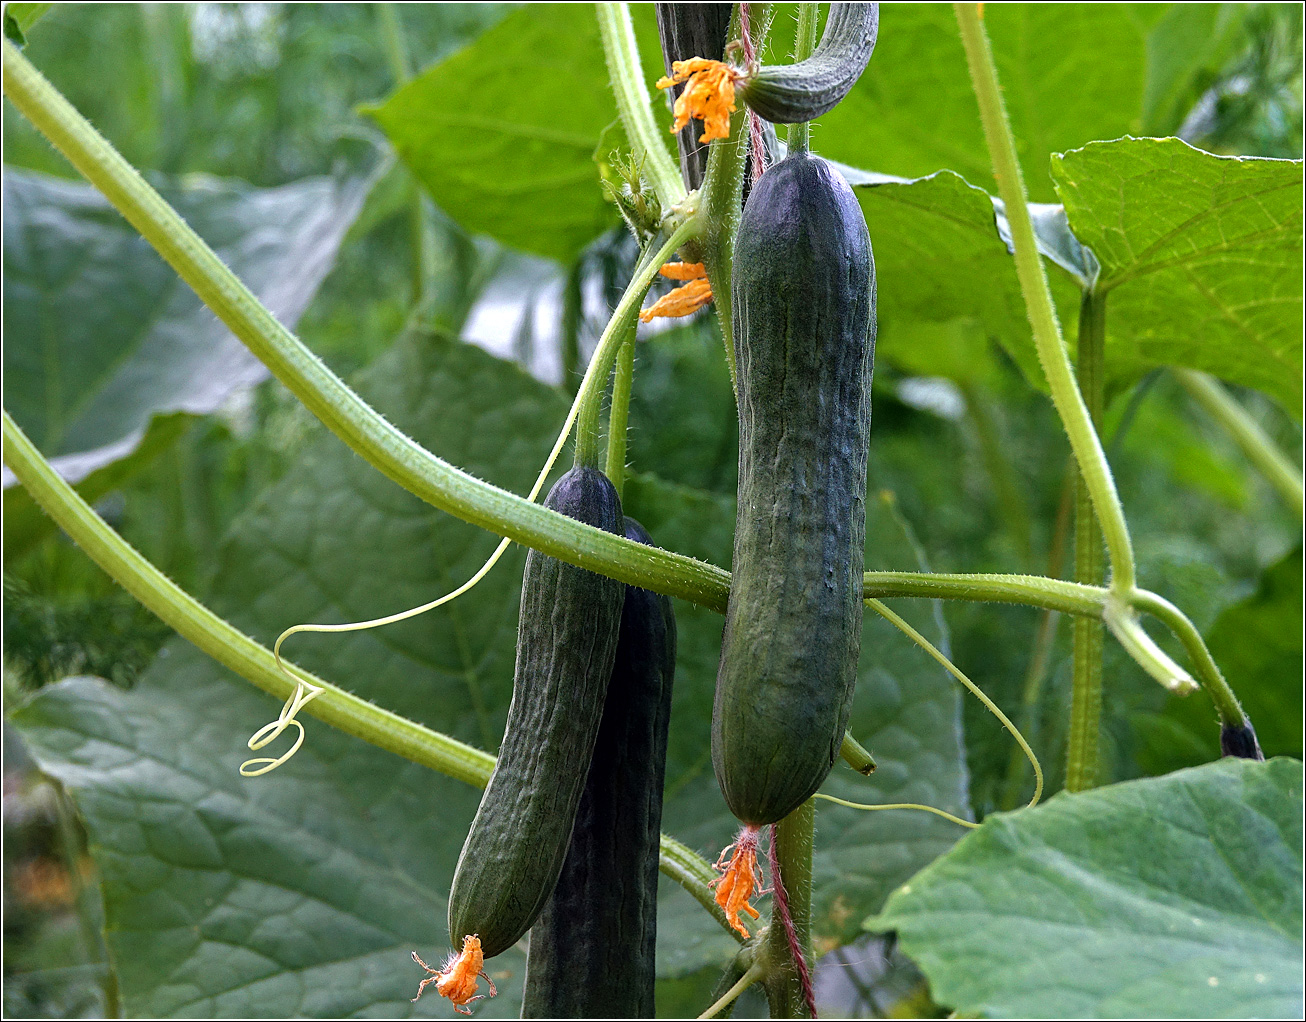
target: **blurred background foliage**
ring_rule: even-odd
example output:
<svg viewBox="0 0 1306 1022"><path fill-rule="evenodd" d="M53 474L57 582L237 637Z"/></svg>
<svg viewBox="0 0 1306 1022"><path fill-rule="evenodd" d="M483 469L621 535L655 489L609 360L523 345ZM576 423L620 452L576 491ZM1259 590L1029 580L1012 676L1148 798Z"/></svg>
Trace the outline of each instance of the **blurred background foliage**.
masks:
<svg viewBox="0 0 1306 1022"><path fill-rule="evenodd" d="M304 342L341 374L390 380L406 349L459 336L519 365L550 386L572 389L635 255L592 178L593 237L559 263L464 231L465 209L441 210L418 184L437 172L405 155L408 136L427 130L450 152L437 183L493 189L495 180L460 181L458 127L394 122L409 77L414 96L453 75L446 59L511 16L512 5L207 4L57 5L29 30L26 54L147 178L202 201L217 184L247 189L250 204L312 181L369 181L366 199L349 209L305 302L288 314ZM1167 372L1155 368L1120 391L1109 408L1104 438L1135 539L1141 580L1192 616L1256 721L1266 753L1301 756L1301 523ZM923 326L904 313L880 324L885 348L875 376L872 491L893 496L882 536L911 537L931 570L1069 572L1066 505L1068 448L1054 412L1009 353L1013 340L958 321ZM215 408L163 407L131 455L86 476L81 488L113 526L191 593L236 607L246 596L231 579L270 499L323 442L315 423L277 383L235 384ZM1302 157L1302 11L1298 4L1207 5L1200 24L1148 4L1112 10L1119 53L1146 53L1151 78L1135 83L1117 131L1071 138L1061 149L1122 133L1175 134L1214 154ZM4 735L4 1014L52 1017L93 1016L150 1003L119 991L103 935L104 907L79 810L59 783L37 770L8 723ZM630 463L648 477L633 498L660 544L726 563L737 467L735 416L715 322L706 314L641 342L631 417ZM40 518L5 479L4 694L9 707L61 678L89 674L130 690L147 669L167 679L168 632L59 535L31 524ZM1061 785L1069 684L1069 628L1030 609L956 603L944 607L940 634L958 664L1023 725L1056 791ZM1205 761L1219 754L1210 704L1170 698L1108 641L1104 782L1150 775ZM882 938L839 947L821 973L821 992L834 1011L875 1016L928 1011L917 973ZM995 721L970 699L961 703L962 757L930 783L965 791L977 818L1028 798L1027 768ZM10 235L10 171L77 180L73 171L6 102L3 128L6 175L6 407L25 380L11 362L25 338L10 334L10 273L22 239ZM488 436L505 437L502 420L554 399L527 379L484 369L468 398ZM697 741L713 655L710 616L688 627L705 648L683 652L676 733L686 750ZM912 175L951 167L986 188L972 151L950 162L906 133L881 144L871 171ZM671 1015L701 1004L720 951L704 945L664 974L658 1007ZM686 838L716 839L719 808L688 760L673 802ZM929 123L936 100L920 94L910 110L883 62L895 27L889 13L862 103L896 101L899 120ZM1254 390L1236 395L1295 462L1300 460L1300 412ZM1063 65L1103 79L1136 72L1099 57L1100 41L1054 35ZM449 706L395 708L493 745L493 699L476 722ZM510 90L578 91L586 50L552 81L508 81ZM837 141L853 129L834 116L814 130L814 146L852 163ZM268 219L254 233L255 245L280 245L292 226ZM396 608L329 604L306 611L361 618ZM509 467L472 445L461 462L507 473ZM331 672L332 640L320 640L305 664ZM658 72L656 40L640 22L648 77ZM293 621L242 621L265 641ZM1045 151L1024 155L1042 170L1031 188L1048 192ZM527 200L521 236L547 229ZM120 286L107 277L82 297L91 303ZM553 32L589 9L561 8ZM793 18L780 4L777 52ZM133 311L108 326L134 337ZM239 757L245 735L231 728L229 757ZM957 712L946 700L934 708L944 722ZM598 105L610 102L600 65ZM923 14L919 39L937 31ZM435 450L445 432L428 421Z"/></svg>

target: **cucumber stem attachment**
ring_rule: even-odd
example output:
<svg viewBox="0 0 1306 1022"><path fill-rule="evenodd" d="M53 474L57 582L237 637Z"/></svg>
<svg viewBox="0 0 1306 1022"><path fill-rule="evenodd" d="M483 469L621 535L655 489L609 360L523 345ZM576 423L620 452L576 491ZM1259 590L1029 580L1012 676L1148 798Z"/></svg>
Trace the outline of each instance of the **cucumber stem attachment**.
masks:
<svg viewBox="0 0 1306 1022"><path fill-rule="evenodd" d="M795 40L794 63L797 64L811 56L816 44L817 27L819 19L819 3L799 3L798 8L798 20ZM810 121L802 121L790 125L786 137L788 153L804 153L808 151L810 139Z"/></svg>

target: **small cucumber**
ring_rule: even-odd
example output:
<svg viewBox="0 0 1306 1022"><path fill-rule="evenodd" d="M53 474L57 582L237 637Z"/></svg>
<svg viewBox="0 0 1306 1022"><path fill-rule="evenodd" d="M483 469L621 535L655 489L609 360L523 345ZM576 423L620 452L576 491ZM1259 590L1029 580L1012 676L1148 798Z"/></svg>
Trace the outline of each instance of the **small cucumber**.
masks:
<svg viewBox="0 0 1306 1022"><path fill-rule="evenodd" d="M740 424L739 486L732 580L714 706L712 748L714 769L730 809L745 824L762 825L780 821L818 789L839 753L855 686L861 635L866 483L875 315L874 263L865 219L850 187L824 160L798 152L767 170L749 196L738 230L732 280Z"/></svg>
<svg viewBox="0 0 1306 1022"><path fill-rule="evenodd" d="M452 944L460 947L466 935L478 935L486 958L498 955L518 941L533 924L553 890L562 867L602 715L604 698L613 668L625 591L624 584L531 550L523 576L513 695L498 759L459 858L450 894L449 925ZM621 503L611 482L597 469L577 467L565 474L547 495L545 506L609 532L622 532Z"/></svg>
<svg viewBox="0 0 1306 1022"><path fill-rule="evenodd" d="M545 1018L653 1018L659 841L667 739L676 648L675 619L669 597L628 586L621 621L620 638L597 741L563 869L552 897L531 930L522 1017ZM625 518L625 535L631 540L652 545L652 539L636 520Z"/></svg>

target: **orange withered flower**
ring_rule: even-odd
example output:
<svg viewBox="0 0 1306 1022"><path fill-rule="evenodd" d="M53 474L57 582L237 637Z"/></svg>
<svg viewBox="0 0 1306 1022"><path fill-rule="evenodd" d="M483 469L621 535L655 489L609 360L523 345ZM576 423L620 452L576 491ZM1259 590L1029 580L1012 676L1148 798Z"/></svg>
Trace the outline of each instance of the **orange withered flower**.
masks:
<svg viewBox="0 0 1306 1022"><path fill-rule="evenodd" d="M431 975L419 983L418 995L411 1000L417 1001L428 984L435 983L437 992L451 1001L457 1011L471 1015L471 1010L467 1005L484 996L477 993L478 978L487 980L490 997L496 996L497 991L493 982L484 971L484 957L478 935L465 936L462 952L450 955L443 969L437 970L430 967L413 951L412 959Z"/></svg>
<svg viewBox="0 0 1306 1022"><path fill-rule="evenodd" d="M683 285L674 289L639 314L640 321L646 323L657 317L681 317L691 314L711 301L713 296L704 265L700 263L669 262L659 269L661 275L669 279L687 281Z"/></svg>
<svg viewBox="0 0 1306 1022"><path fill-rule="evenodd" d="M715 901L724 911L731 926L746 938L751 936L739 919L741 910L755 920L760 914L750 903L753 894L761 886L757 863L758 829L754 827L745 827L738 836L736 842L723 850L715 866L725 872L709 884L716 888ZM723 861L733 848L733 854L723 866Z"/></svg>
<svg viewBox="0 0 1306 1022"><path fill-rule="evenodd" d="M684 128L692 117L704 122L704 131L699 140L703 143L728 136L730 115L736 110L735 95L736 84L744 78L741 72L719 61L696 57L672 63L673 75L661 78L656 84L660 90L679 84L686 84L674 105L675 120L671 130L673 134Z"/></svg>

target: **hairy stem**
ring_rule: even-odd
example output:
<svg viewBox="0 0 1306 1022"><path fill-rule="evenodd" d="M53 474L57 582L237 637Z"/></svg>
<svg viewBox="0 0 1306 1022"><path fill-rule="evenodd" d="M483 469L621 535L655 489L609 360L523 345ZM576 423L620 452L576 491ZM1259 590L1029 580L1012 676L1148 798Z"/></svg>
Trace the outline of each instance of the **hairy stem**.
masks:
<svg viewBox="0 0 1306 1022"><path fill-rule="evenodd" d="M819 18L819 3L799 3L798 8L798 19L793 59L796 64L810 57L815 48ZM803 122L790 125L786 137L788 153L804 153L808 151L810 140L810 122Z"/></svg>
<svg viewBox="0 0 1306 1022"><path fill-rule="evenodd" d="M627 428L632 387L636 336L633 328L627 335L619 350L614 372L608 424L606 474L616 489L619 498L623 495L627 453Z"/></svg>
<svg viewBox="0 0 1306 1022"><path fill-rule="evenodd" d="M596 10L612 87L625 131L636 158L665 209L681 204L687 195L679 169L673 161L652 115L649 96L627 3L597 3Z"/></svg>
<svg viewBox="0 0 1306 1022"><path fill-rule="evenodd" d="M1131 541L1115 484L1100 441L1074 377L1055 312L1044 267L1037 248L1027 204L1026 193L987 35L975 4L956 3L955 10L994 171L1009 220L1017 270L1039 359L1050 389L1053 402L1065 428L1103 531L1110 557L1112 587L1122 594L1134 590L1136 573Z"/></svg>
<svg viewBox="0 0 1306 1022"><path fill-rule="evenodd" d="M1195 626L1178 608L1160 596L1144 590L1139 590L1132 593L1129 602L1133 608L1151 615L1166 625L1181 643L1194 667L1197 678L1212 699L1222 724L1239 727L1246 719L1240 703L1211 656Z"/></svg>
<svg viewBox="0 0 1306 1022"><path fill-rule="evenodd" d="M1082 616L1072 621L1072 685L1065 788L1073 793L1097 786L1100 767L1100 725L1102 701L1102 663L1104 631L1102 621ZM1082 295L1077 356L1078 382L1095 430L1101 429L1104 389L1105 295L1089 290ZM1077 474L1075 492L1075 582L1099 586L1103 575L1102 536L1095 517L1088 488L1082 473Z"/></svg>
<svg viewBox="0 0 1306 1022"><path fill-rule="evenodd" d="M1245 456L1277 490L1282 498L1300 518L1304 515L1302 473L1277 446L1256 421L1216 379L1204 373L1189 369L1174 367L1171 371L1187 392L1231 437Z"/></svg>
<svg viewBox="0 0 1306 1022"><path fill-rule="evenodd" d="M773 888L771 922L766 932L764 957L769 966L764 982L773 1018L816 1018L811 975L814 964L810 933L813 838L816 803L809 798L803 805L771 828L771 878Z"/></svg>

